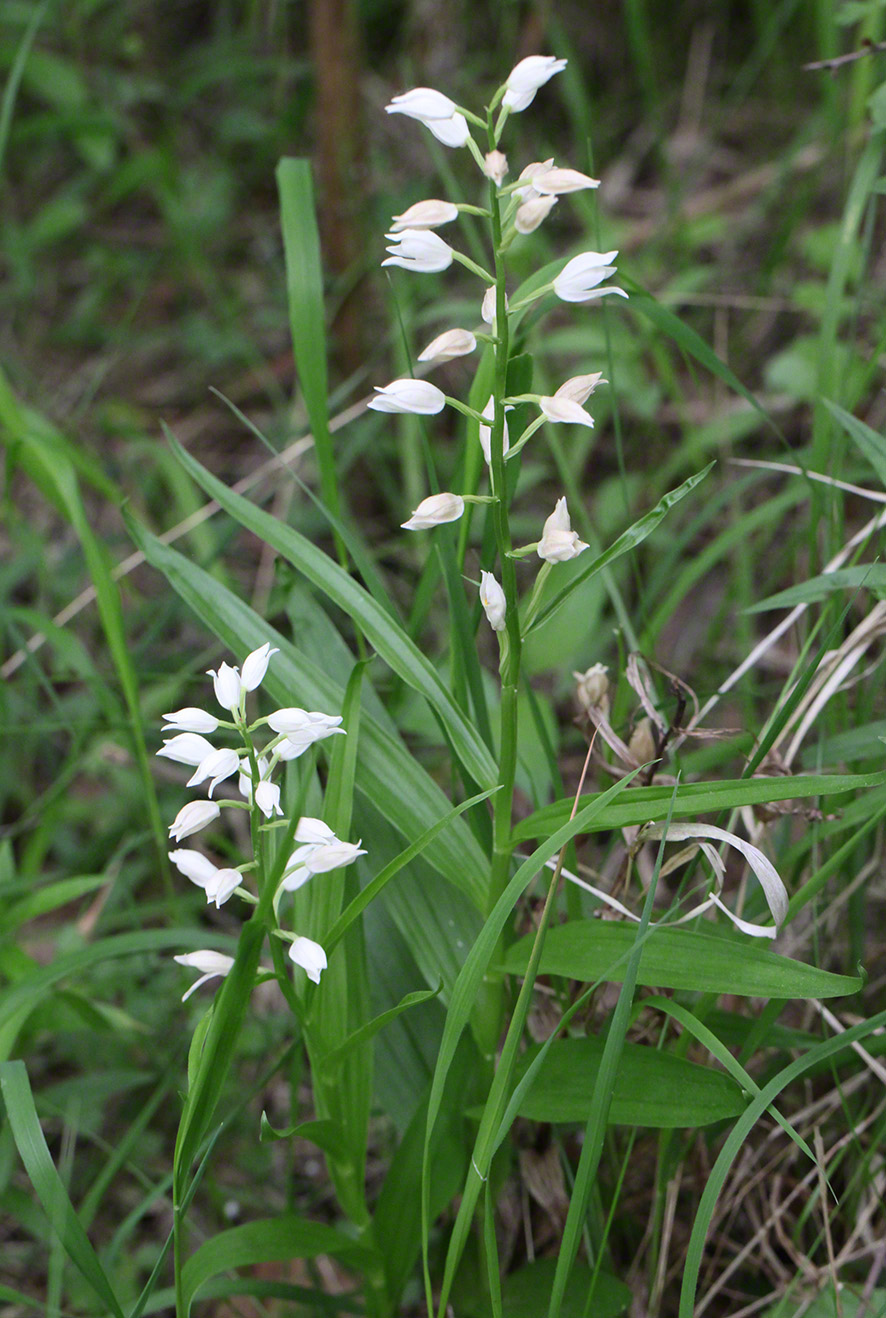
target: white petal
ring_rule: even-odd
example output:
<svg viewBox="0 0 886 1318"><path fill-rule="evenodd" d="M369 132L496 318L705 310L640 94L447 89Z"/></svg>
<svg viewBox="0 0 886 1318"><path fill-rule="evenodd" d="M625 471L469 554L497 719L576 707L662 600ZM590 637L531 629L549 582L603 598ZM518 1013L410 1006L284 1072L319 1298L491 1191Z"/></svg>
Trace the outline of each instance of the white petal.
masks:
<svg viewBox="0 0 886 1318"><path fill-rule="evenodd" d="M166 725L161 731L179 730L198 734L211 733L217 730L219 723L218 718L201 709L193 707L188 707L162 715Z"/></svg>

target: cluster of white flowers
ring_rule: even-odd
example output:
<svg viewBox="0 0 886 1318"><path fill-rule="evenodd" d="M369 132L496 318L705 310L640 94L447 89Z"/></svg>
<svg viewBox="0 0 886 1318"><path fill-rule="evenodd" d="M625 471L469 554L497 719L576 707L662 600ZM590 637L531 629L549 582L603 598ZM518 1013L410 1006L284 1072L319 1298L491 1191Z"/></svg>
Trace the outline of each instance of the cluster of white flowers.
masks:
<svg viewBox="0 0 886 1318"><path fill-rule="evenodd" d="M566 67L566 60L532 55L517 64L492 101L492 108L500 107L494 134L495 148L483 155L471 132L471 124L485 126L478 117L433 88L416 88L395 97L386 107L387 114L401 114L420 122L445 146L468 148L486 178L492 181L502 204L502 251L516 236L532 233L550 213L560 196L598 187L600 181L573 169L555 166L553 158L526 164L515 183L505 184L509 163L497 146L507 116L526 110L541 87ZM462 209L489 216L489 210L434 198L417 202L392 220L384 265L420 272L443 272L456 260L487 283L481 307L481 320L491 327L491 335L454 327L441 333L419 355L419 361L437 365L474 351L479 339L496 342L496 288L490 276L433 230L456 219ZM491 434L496 402L491 396L482 413L474 412L428 381L403 378L377 388L369 407L381 412L438 415L448 404L476 418L485 463L492 465ZM511 459L545 421L594 427L594 420L583 404L603 380L599 372L570 378L551 395L528 394L502 401L506 412L518 403L534 403L541 413L515 442L503 427L503 456ZM627 297L623 289L603 282L614 273L616 252L584 252L567 262L557 277L508 309L515 313L550 292L564 302L589 303L610 294ZM560 498L533 550L549 564L571 560L588 547L572 528L565 498ZM423 530L461 518L467 503L477 497L446 492L426 497L402 525L408 530ZM505 595L491 573L483 571L479 595L490 624L496 632L506 629Z"/></svg>
<svg viewBox="0 0 886 1318"><path fill-rule="evenodd" d="M170 838L179 843L218 820L223 808L257 809L266 820L283 815L280 785L271 780L279 763L299 758L310 746L333 735L344 734L341 717L294 707L281 708L249 725L246 718L246 696L261 684L275 650L268 642L246 656L241 669L222 663L217 671L209 670L217 702L231 717L227 720L192 706L165 715L163 731L176 734L165 741L156 755L195 768L187 785L194 787L208 783L208 799L192 800L181 809L169 829ZM349 866L357 856L366 854L359 845L340 841L323 821L303 816L296 827L294 839L297 844L284 869L280 889L294 892L314 875ZM204 891L208 902L220 907L237 891L250 902L256 899L242 884L252 865L218 867L199 851L180 847L168 855L180 873ZM324 948L306 937L283 934L290 943L289 956L316 984L326 964ZM180 963L204 972L185 997L210 978L226 975L234 961L221 953L203 950L174 958ZM211 800L218 784L236 776L240 800ZM206 738L221 728L235 734L242 744L236 748L217 748ZM252 733L265 726L276 734L257 752Z"/></svg>

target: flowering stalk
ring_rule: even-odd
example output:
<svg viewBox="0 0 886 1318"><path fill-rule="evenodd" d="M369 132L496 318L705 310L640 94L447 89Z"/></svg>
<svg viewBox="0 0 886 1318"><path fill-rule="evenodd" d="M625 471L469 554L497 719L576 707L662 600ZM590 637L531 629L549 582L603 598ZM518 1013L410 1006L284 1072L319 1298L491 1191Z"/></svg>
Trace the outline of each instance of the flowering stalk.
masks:
<svg viewBox="0 0 886 1318"><path fill-rule="evenodd" d="M504 441L509 335L506 289L506 266L503 248L501 204L496 184L490 180L489 189L495 272L495 370L493 391L494 409L490 438L490 479L495 501L492 506L493 522L506 606L506 629L501 636L501 682L499 791L495 793L493 809L493 851L485 913L490 913L506 885L512 852L512 810L517 757L518 714L517 697L522 645L519 618L519 602L515 562L511 555L512 546L507 498ZM490 1060L495 1055L501 1024L502 987L500 982L486 984L477 1007L476 1022L482 1051ZM487 127L490 152L496 146L497 140L490 108Z"/></svg>

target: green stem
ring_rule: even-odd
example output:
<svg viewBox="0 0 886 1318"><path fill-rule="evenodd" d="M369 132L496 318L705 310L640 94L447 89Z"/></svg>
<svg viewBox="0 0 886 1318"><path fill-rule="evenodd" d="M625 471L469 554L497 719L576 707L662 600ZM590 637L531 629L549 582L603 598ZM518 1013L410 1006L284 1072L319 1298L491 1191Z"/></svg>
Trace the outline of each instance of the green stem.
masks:
<svg viewBox="0 0 886 1318"><path fill-rule="evenodd" d="M507 884L512 852L512 809L517 757L517 697L522 647L515 562L511 556L512 544L510 529L503 445L509 345L509 334L506 295L506 266L502 249L502 225L500 201L494 184L490 183L490 203L495 264L495 286L496 290L494 408L490 437L490 479L496 502L492 505L494 530L506 603L507 646L503 647L501 677L499 791L495 794L493 812L493 852L486 906L487 913L492 910ZM490 1062L494 1057L501 1028L502 1008L502 980L487 978L477 1006L476 1022L481 1050ZM488 126L490 149L496 146L491 111Z"/></svg>

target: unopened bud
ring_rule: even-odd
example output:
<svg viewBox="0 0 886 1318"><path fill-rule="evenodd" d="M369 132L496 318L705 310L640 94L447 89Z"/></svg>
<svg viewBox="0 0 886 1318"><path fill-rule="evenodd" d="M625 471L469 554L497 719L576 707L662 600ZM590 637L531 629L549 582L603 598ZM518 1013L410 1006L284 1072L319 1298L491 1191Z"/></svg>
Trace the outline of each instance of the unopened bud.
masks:
<svg viewBox="0 0 886 1318"><path fill-rule="evenodd" d="M526 235L538 228L548 215L557 202L557 198L554 194L546 196L534 196L520 205L517 210L514 221L515 227L518 233Z"/></svg>
<svg viewBox="0 0 886 1318"><path fill-rule="evenodd" d="M504 154L496 149L486 154L484 162L484 174L500 188L508 171L508 163Z"/></svg>

